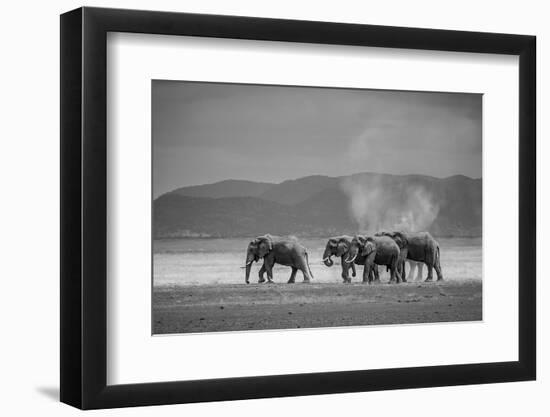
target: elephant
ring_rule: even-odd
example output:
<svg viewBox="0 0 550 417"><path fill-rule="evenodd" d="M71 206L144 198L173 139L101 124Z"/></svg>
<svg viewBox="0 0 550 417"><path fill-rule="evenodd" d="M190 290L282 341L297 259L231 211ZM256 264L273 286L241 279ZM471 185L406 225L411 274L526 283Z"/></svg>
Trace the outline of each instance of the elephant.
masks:
<svg viewBox="0 0 550 417"><path fill-rule="evenodd" d="M405 264L405 260L410 260L425 263L428 269L428 275L425 281L428 282L433 281L433 269L436 269L437 280L440 281L444 280L440 264L440 250L438 242L433 238L429 232L382 232L381 235L391 237L398 245L401 251L400 268L404 275Z"/></svg>
<svg viewBox="0 0 550 417"><path fill-rule="evenodd" d="M356 275L355 263L347 264L344 260L347 256L351 245L352 237L344 235L343 236L333 237L328 240L323 255L323 262L327 267L331 267L334 263L331 258L333 255L341 258L342 275L343 282L346 283L352 282L349 276L349 269L352 269L352 276L355 277Z"/></svg>
<svg viewBox="0 0 550 417"><path fill-rule="evenodd" d="M344 283L351 283L351 279L349 276L349 269L352 269L352 276L356 277L356 270L355 265L364 265L365 257L358 255L354 262L350 263L345 262L345 259L348 258L349 250L351 246L352 236L342 235L344 236L333 237L328 240L323 256L323 263L330 268L333 265L332 256L338 256L341 258L342 276ZM379 282L379 275L377 266L373 267L374 281Z"/></svg>
<svg viewBox="0 0 550 417"><path fill-rule="evenodd" d="M350 263L354 262L360 255L364 260L363 283L372 283L373 275L373 271L377 270L377 265L384 265L390 270L390 283L401 282L402 278L399 271L400 248L393 239L386 236L382 236L366 237L362 235L356 235L353 239L351 245L348 258L345 262Z"/></svg>
<svg viewBox="0 0 550 417"><path fill-rule="evenodd" d="M313 276L310 269L308 259L308 254L306 248L299 243L296 238L286 238L278 237L267 234L254 239L248 244L245 269L245 281L248 285L251 266L252 262L256 262L263 257L263 264L259 272L259 282L265 282L263 275L267 271L268 282L273 284L273 267L275 263L291 267L292 271L288 283L294 283L296 274L299 269L303 275L303 282L309 283Z"/></svg>

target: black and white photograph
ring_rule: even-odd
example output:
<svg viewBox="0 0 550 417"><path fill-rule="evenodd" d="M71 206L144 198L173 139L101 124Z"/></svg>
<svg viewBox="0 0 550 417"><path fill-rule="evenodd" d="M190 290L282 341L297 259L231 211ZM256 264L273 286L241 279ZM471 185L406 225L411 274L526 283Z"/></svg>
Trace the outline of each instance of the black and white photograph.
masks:
<svg viewBox="0 0 550 417"><path fill-rule="evenodd" d="M482 321L482 94L447 92L406 91L152 80L152 212L153 254L152 334L168 334L470 321Z"/></svg>
<svg viewBox="0 0 550 417"><path fill-rule="evenodd" d="M540 105L550 106L550 27L545 2L462 1L454 6L433 0L374 2L167 0L45 1L3 3L4 100L2 182L2 396L0 415L72 417L90 409L93 417L127 416L326 417L402 416L407 417L548 416L550 361L544 356L550 348L550 280L542 275L550 244L550 124Z"/></svg>

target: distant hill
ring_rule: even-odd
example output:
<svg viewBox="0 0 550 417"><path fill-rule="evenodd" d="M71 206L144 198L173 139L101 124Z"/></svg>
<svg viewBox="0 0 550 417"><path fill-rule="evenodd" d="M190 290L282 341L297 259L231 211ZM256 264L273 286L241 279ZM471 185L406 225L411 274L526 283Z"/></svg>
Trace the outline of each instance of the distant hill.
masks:
<svg viewBox="0 0 550 417"><path fill-rule="evenodd" d="M209 185L182 188L158 197L154 202L153 210L155 238L186 237L222 237L253 236L264 233L281 234L294 234L300 236L326 236L344 233L353 234L363 229L374 230L408 224L428 230L437 236L481 236L482 224L482 180L461 176L455 176L442 179L419 175L398 175L362 173L343 177L311 176L275 184L231 180Z"/></svg>
<svg viewBox="0 0 550 417"><path fill-rule="evenodd" d="M294 205L303 202L317 193L328 188L337 187L340 180L339 178L317 175L319 176L309 176L294 180L288 180L281 183L273 185L260 195L258 197L268 200L288 205Z"/></svg>
<svg viewBox="0 0 550 417"><path fill-rule="evenodd" d="M154 215L155 237L223 237L255 235L275 231L279 234L290 234L297 228L301 227L297 212L291 207L253 197L231 197L216 199L184 196L173 193L168 193L156 199L154 203Z"/></svg>
<svg viewBox="0 0 550 417"><path fill-rule="evenodd" d="M226 180L211 184L183 187L170 192L173 194L191 197L224 198L225 197L255 197L261 195L276 184L241 180Z"/></svg>

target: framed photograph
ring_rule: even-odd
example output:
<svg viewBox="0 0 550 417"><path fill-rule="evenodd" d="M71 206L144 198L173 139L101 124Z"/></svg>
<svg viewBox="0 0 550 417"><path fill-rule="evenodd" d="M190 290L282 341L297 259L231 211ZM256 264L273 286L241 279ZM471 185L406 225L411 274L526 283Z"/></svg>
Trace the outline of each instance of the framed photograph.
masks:
<svg viewBox="0 0 550 417"><path fill-rule="evenodd" d="M531 36L227 16L92 8L81 8L61 15L61 401L83 409L165 404L534 380L536 375L536 254L535 37Z"/></svg>

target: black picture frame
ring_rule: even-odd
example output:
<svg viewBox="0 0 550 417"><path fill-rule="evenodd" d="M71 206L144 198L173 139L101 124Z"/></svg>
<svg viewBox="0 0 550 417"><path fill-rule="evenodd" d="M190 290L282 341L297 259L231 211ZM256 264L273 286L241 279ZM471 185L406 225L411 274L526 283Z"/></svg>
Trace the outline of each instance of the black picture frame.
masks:
<svg viewBox="0 0 550 417"><path fill-rule="evenodd" d="M85 7L61 14L61 312L61 401L79 408L89 409L322 394L532 380L536 378L536 77L536 38L532 36L273 19L96 8ZM106 382L107 350L106 335L107 321L106 248L107 230L106 61L107 32L121 32L294 42L517 55L519 62L519 361L507 362L265 376L121 385L108 386Z"/></svg>

